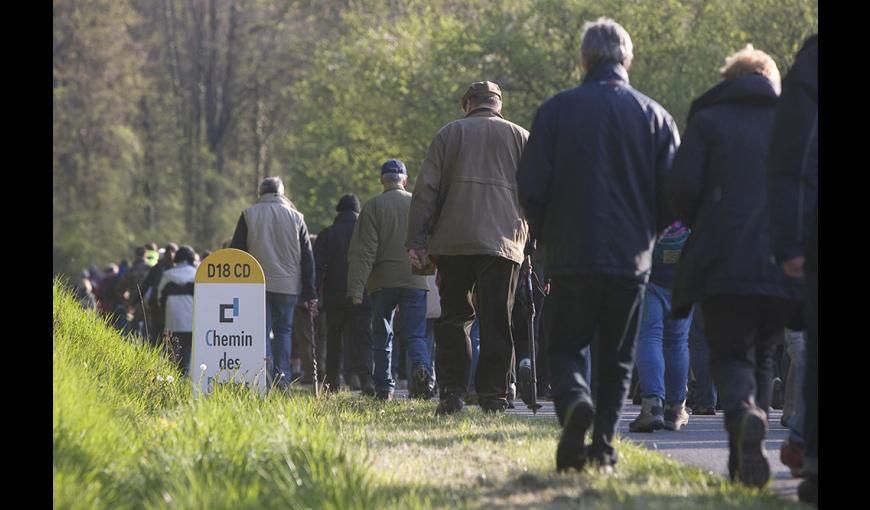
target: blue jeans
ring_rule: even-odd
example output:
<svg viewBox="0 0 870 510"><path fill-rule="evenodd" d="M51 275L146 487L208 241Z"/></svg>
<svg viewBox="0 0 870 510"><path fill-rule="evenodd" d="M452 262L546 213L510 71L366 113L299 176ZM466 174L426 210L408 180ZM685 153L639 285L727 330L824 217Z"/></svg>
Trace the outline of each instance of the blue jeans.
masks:
<svg viewBox="0 0 870 510"><path fill-rule="evenodd" d="M475 380L476 370L478 363L480 352L480 323L479 318L475 317L471 327L470 336L472 357L469 378L468 393L476 393Z"/></svg>
<svg viewBox="0 0 870 510"><path fill-rule="evenodd" d="M678 405L682 404L686 397L686 387L688 379L689 361L688 341L691 313L688 318L674 320L665 318L671 309L671 290L650 282L647 287L637 345L636 361L642 397L658 397L667 404Z"/></svg>
<svg viewBox="0 0 870 510"><path fill-rule="evenodd" d="M790 361L790 367L788 373L785 403L783 413L786 418L790 428L789 441L804 444L805 403L801 391L803 385L806 360L804 332L798 331L786 330L786 346Z"/></svg>
<svg viewBox="0 0 870 510"><path fill-rule="evenodd" d="M392 371L393 315L397 305L400 310L400 329L408 354L413 365L421 364L425 366L427 371L432 376L432 366L426 338L426 289L393 288L384 288L371 293L372 309L372 319L374 371L373 378L377 391L383 391L395 389L395 382L392 377Z"/></svg>
<svg viewBox="0 0 870 510"><path fill-rule="evenodd" d="M710 373L710 354L704 331L704 319L700 306L696 305L693 309L692 321L689 334L689 348L691 368L695 377L695 407L702 408L714 408L717 403L717 392Z"/></svg>
<svg viewBox="0 0 870 510"><path fill-rule="evenodd" d="M427 367L430 374L434 374L434 345L435 347L434 338L434 328L435 318L426 318L426 335L425 339L426 343L426 348L430 359L430 363ZM410 357L406 348L405 358L406 362L406 378L409 382L412 377L414 364Z"/></svg>
<svg viewBox="0 0 870 510"><path fill-rule="evenodd" d="M285 385L289 383L292 372L291 367L292 333L294 310L299 296L266 291L266 331L267 339L266 344L267 352L266 357L273 362L274 369L267 366L267 371L272 373L278 379L278 385ZM272 341L268 341L271 330L274 337Z"/></svg>

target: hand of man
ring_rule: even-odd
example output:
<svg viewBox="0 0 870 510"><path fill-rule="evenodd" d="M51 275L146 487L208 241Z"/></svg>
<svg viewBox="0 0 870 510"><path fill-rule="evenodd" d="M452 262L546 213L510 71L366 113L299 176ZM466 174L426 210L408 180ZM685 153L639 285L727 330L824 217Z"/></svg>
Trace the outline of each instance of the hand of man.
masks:
<svg viewBox="0 0 870 510"><path fill-rule="evenodd" d="M306 302L306 306L309 311L314 318L318 315L318 300L316 299L312 299Z"/></svg>
<svg viewBox="0 0 870 510"><path fill-rule="evenodd" d="M361 297L353 297L352 296L351 301L353 305L358 305L362 304L362 300L363 301Z"/></svg>
<svg viewBox="0 0 870 510"><path fill-rule="evenodd" d="M802 256L798 256L783 262L781 266L784 273L788 276L796 278L804 278L804 266L805 258Z"/></svg>
<svg viewBox="0 0 870 510"><path fill-rule="evenodd" d="M418 269L422 269L428 265L429 261L429 257L426 249L419 249L411 248L408 252L409 258L413 266Z"/></svg>
<svg viewBox="0 0 870 510"><path fill-rule="evenodd" d="M530 239L526 244L524 248L524 255L528 256L533 254L536 250L536 240L534 239Z"/></svg>

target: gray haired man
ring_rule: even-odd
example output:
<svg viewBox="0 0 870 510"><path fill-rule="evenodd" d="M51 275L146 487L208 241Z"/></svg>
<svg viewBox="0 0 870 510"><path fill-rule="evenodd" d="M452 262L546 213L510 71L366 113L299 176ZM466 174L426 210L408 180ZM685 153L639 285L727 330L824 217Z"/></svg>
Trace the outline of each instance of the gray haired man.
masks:
<svg viewBox="0 0 870 510"><path fill-rule="evenodd" d="M554 402L563 433L557 449L557 469L582 469L588 457L609 471L617 461L613 438L632 372L635 342L646 283L650 275L653 247L658 233L673 221L664 196L663 183L680 140L671 116L657 103L629 86L628 71L633 55L632 41L623 27L608 18L585 24L580 53L585 76L582 85L550 97L538 110L517 174L520 199L529 222L530 233L545 249L547 273L551 276L551 290L545 322ZM597 336L596 409L591 400L588 382L582 376L585 359L583 350ZM591 447L587 450L584 441L586 430L594 424Z"/></svg>
<svg viewBox="0 0 870 510"><path fill-rule="evenodd" d="M300 297L305 301L310 313L317 313L317 301L314 289L315 268L312 248L304 218L291 201L284 196L284 187L280 177L267 177L259 184L259 202L243 211L238 221L230 246L248 252L255 257L262 267L266 278L266 333L274 332L274 350L271 342L267 342L267 358L273 359L279 388L286 388L290 381L291 373L290 361L292 342L293 310Z"/></svg>

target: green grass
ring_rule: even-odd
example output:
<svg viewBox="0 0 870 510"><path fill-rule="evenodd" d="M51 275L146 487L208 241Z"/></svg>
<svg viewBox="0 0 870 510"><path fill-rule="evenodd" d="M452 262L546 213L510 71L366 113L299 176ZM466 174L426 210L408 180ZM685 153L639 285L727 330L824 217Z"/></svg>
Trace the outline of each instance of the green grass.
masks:
<svg viewBox="0 0 870 510"><path fill-rule="evenodd" d="M475 407L458 416L435 418L433 402L377 402L345 392L316 400L303 389L289 397L276 393L263 397L240 388L222 388L208 398L194 398L191 386L157 351L122 338L91 312L85 312L57 282L54 287L53 486L55 508L366 508L732 508L741 510L798 507L766 491L741 488L700 470L683 466L628 442L619 442L620 462L616 476L588 472L563 475L554 473L555 446L560 431L554 421L502 415L485 415Z"/></svg>

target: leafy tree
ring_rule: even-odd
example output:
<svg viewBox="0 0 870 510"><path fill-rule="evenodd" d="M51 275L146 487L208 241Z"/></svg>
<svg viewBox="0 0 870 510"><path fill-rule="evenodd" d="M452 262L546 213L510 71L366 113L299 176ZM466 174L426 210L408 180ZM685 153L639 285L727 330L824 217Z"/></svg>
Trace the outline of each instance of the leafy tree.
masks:
<svg viewBox="0 0 870 510"><path fill-rule="evenodd" d="M462 116L458 101L471 81L488 80L498 83L504 92L504 117L528 128L539 105L551 95L581 83L579 48L583 23L605 15L623 24L632 36L635 56L630 73L631 84L664 105L683 129L691 100L720 80L718 71L726 56L750 43L772 55L784 76L803 40L818 29L818 0L371 0L364 2L344 0L72 0L54 3L54 230L54 272L74 273L91 262L102 264L131 254L134 246L149 240L189 243L201 250L217 248L230 237L241 209L255 201L257 184L264 176L281 175L290 197L305 215L310 231L316 232L331 223L337 198L351 191L364 201L380 192L378 168L388 158L405 160L413 183L430 142L441 125Z"/></svg>

